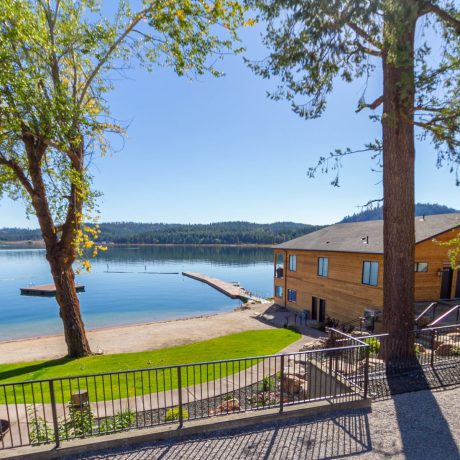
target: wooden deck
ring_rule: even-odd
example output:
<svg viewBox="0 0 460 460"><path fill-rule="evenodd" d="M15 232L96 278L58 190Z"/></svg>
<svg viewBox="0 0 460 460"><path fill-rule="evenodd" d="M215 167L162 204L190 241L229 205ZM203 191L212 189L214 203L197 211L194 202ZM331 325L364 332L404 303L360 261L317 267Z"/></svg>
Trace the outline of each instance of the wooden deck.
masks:
<svg viewBox="0 0 460 460"><path fill-rule="evenodd" d="M38 285L22 288L20 289L21 295L40 296L56 296L56 288L54 284L48 284L46 285ZM76 292L84 292L86 287L82 285L76 285Z"/></svg>
<svg viewBox="0 0 460 460"><path fill-rule="evenodd" d="M191 272L182 272L182 275L196 280L205 283L224 294L233 299L239 299L245 301L251 299L251 294L242 288L233 284L199 273Z"/></svg>

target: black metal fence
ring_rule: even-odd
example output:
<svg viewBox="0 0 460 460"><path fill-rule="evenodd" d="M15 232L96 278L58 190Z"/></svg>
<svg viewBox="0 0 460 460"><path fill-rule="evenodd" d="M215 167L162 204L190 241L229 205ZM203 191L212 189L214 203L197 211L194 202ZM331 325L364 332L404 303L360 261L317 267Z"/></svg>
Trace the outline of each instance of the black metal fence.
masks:
<svg viewBox="0 0 460 460"><path fill-rule="evenodd" d="M413 391L425 390L460 384L460 324L446 326L430 327L415 330L410 333L413 337L414 345L414 356L402 359L388 367L383 358L383 352L391 337L387 334L370 335L360 338L369 345L369 358L367 384L369 396L374 399L386 398L395 394ZM351 378L358 378L357 384L360 385L364 376L357 374ZM342 340L339 336L338 341Z"/></svg>
<svg viewBox="0 0 460 460"><path fill-rule="evenodd" d="M58 445L61 441L175 423L180 428L185 421L243 412L276 409L282 412L285 406L321 400L337 402L367 398L367 373L369 358L369 345L358 339L343 334L340 341L330 348L289 354L263 356L212 362L197 363L121 372L4 384L0 384L0 414L1 424L0 449L51 443Z"/></svg>

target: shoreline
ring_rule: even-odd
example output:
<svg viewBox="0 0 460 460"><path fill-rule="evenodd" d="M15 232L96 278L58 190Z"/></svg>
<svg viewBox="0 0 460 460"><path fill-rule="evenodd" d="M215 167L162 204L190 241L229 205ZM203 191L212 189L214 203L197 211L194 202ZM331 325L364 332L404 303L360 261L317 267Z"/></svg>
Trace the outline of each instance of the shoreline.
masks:
<svg viewBox="0 0 460 460"><path fill-rule="evenodd" d="M92 328L85 328L86 333L94 333L104 331L110 331L120 329L131 328L129 327L135 328L141 326L151 326L165 323L169 323L199 319L212 317L232 312L237 310L230 310L228 311L198 315L193 315L185 317L172 319L167 319L154 321L130 323L108 326L104 326ZM21 338L16 338L4 340L0 340L0 345L17 342L22 342L35 340L39 339L56 338L64 337L64 333L53 333L49 334L46 334L34 336L29 336Z"/></svg>
<svg viewBox="0 0 460 460"><path fill-rule="evenodd" d="M281 320L269 323L260 319L259 315L264 313L272 307L273 303L252 304L249 309L241 310L235 310L207 315L145 323L106 327L87 330L87 338L94 353L101 349L105 355L123 353L146 351L183 345L250 330L272 329L274 327L280 327ZM0 364L9 364L41 360L45 361L62 358L68 354L63 333L57 335L31 337L0 342Z"/></svg>

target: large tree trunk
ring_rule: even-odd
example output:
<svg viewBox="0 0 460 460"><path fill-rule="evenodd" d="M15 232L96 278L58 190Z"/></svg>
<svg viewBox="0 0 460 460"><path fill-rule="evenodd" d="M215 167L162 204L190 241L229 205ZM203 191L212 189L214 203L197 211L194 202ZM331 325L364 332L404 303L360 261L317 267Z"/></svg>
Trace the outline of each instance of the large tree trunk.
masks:
<svg viewBox="0 0 460 460"><path fill-rule="evenodd" d="M56 299L60 309L60 316L63 322L65 339L67 346L69 357L76 358L91 355L91 350L86 335L80 309L80 305L76 290L75 284L74 273L71 265L63 261L55 254L49 253L53 251L47 251L47 258L50 264L52 274L56 289Z"/></svg>
<svg viewBox="0 0 460 460"><path fill-rule="evenodd" d="M386 18L385 31L394 43L386 51L383 64L384 96L382 125L383 131L383 176L384 198L384 311L384 326L389 335L389 339L384 345L384 358L388 365L415 357L414 338L411 332L414 326L414 262L415 240L414 215L414 166L415 156L413 114L414 102L414 36L417 17L413 0L402 0L393 2L399 5L399 13Z"/></svg>
<svg viewBox="0 0 460 460"><path fill-rule="evenodd" d="M68 350L68 356L74 358L86 356L92 353L86 335L81 315L79 300L77 295L72 264L75 260L75 250L73 246L76 217L76 213L81 211L81 204L74 186L71 187L71 199L68 206L68 216L65 237L58 238L58 232L54 223L47 197L45 184L43 180L43 172L41 166L47 148L45 144L37 140L32 135L24 135L23 139L28 159L28 170L33 187L31 194L31 202L37 217L46 248L46 256L50 266L56 289L56 299L60 309L60 314L64 327L65 338Z"/></svg>

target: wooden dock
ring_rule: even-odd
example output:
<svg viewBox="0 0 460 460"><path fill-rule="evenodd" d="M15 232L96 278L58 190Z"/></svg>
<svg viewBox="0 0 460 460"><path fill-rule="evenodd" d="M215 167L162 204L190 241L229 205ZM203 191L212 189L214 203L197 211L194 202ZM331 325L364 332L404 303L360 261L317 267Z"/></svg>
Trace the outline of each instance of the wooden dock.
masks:
<svg viewBox="0 0 460 460"><path fill-rule="evenodd" d="M22 288L20 289L21 295L40 296L56 296L56 288L54 284L48 284L46 285L38 285ZM76 292L84 292L86 287L82 285L76 285Z"/></svg>
<svg viewBox="0 0 460 460"><path fill-rule="evenodd" d="M205 283L224 294L233 299L238 299L246 301L252 298L248 292L242 288L233 284L199 273L191 272L182 272L182 275L196 280Z"/></svg>

